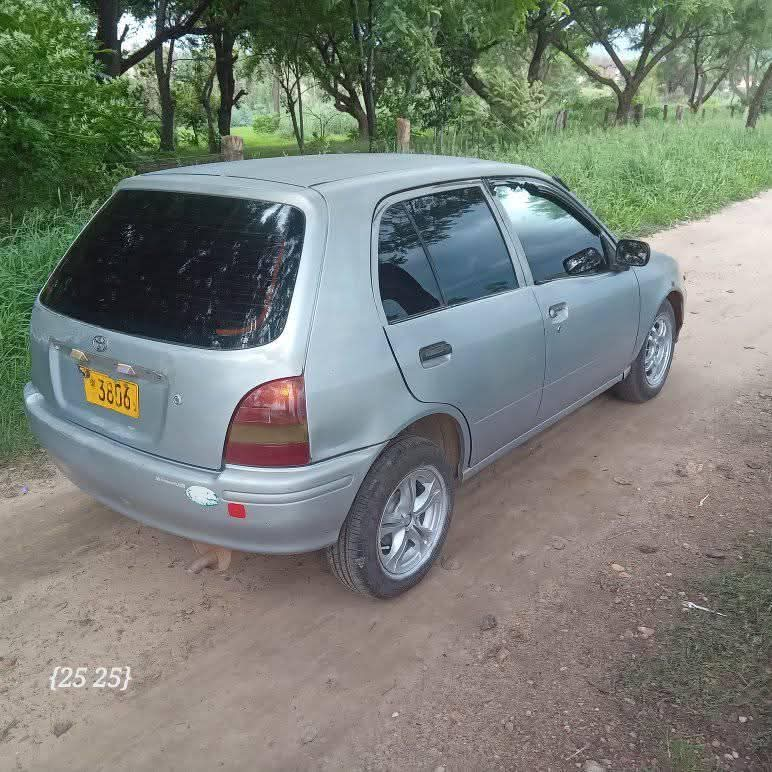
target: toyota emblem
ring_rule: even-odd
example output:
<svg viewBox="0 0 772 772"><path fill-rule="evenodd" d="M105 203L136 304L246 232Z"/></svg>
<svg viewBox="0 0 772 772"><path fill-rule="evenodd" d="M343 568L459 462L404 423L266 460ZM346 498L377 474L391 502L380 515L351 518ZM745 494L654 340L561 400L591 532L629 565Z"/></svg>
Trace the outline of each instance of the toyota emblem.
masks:
<svg viewBox="0 0 772 772"><path fill-rule="evenodd" d="M100 335L95 335L92 340L92 344L95 351L99 352L103 352L107 350L108 346L108 340L104 336Z"/></svg>

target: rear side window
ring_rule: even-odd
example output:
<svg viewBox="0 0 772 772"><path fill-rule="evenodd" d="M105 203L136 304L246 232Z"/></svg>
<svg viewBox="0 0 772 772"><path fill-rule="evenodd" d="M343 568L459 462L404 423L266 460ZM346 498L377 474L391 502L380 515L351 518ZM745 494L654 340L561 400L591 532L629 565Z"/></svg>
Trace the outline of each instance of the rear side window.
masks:
<svg viewBox="0 0 772 772"><path fill-rule="evenodd" d="M513 266L505 243L482 191L478 186L440 192L413 199L408 204L437 275L442 292L448 305L455 305L516 288L517 282Z"/></svg>
<svg viewBox="0 0 772 772"><path fill-rule="evenodd" d="M116 193L76 241L41 293L41 301L52 310L88 323L125 333L182 344L215 349L241 349L266 344L280 335L285 324L295 284L304 238L305 218L300 209L281 203L194 194L156 191L124 190Z"/></svg>
<svg viewBox="0 0 772 772"><path fill-rule="evenodd" d="M403 203L398 203L389 208L381 218L378 243L379 277L380 292L385 314L390 323L439 308L443 304L438 285L418 236Z"/></svg>

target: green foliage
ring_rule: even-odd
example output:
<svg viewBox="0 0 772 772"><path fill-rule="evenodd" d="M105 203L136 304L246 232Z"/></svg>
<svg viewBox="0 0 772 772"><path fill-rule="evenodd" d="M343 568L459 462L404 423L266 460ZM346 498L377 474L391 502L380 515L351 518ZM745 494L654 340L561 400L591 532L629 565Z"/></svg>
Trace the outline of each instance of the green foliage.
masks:
<svg viewBox="0 0 772 772"><path fill-rule="evenodd" d="M96 206L76 201L63 208L51 209L34 209L27 212L19 223L6 224L4 233L0 237L0 460L17 453L29 450L35 445L28 432L22 405L22 389L29 376L29 358L27 346L27 333L31 307L34 299L53 267L83 226Z"/></svg>
<svg viewBox="0 0 772 772"><path fill-rule="evenodd" d="M252 128L256 134L272 134L278 131L281 120L281 116L277 114L256 114L253 119L252 124Z"/></svg>
<svg viewBox="0 0 772 772"><path fill-rule="evenodd" d="M127 162L130 152L145 144L142 104L128 80L99 81L88 36L93 20L66 0L4 0L0 12L0 175L4 181L0 204L19 206L19 201L55 197L58 189L91 191L110 185L118 167Z"/></svg>
<svg viewBox="0 0 772 772"><path fill-rule="evenodd" d="M537 128L540 111L544 104L544 96L542 86L538 81L531 84L523 77L519 77L503 67L499 66L487 72L484 77L489 93L487 101L490 112L494 120L488 122L489 130L511 142L520 142L532 138Z"/></svg>

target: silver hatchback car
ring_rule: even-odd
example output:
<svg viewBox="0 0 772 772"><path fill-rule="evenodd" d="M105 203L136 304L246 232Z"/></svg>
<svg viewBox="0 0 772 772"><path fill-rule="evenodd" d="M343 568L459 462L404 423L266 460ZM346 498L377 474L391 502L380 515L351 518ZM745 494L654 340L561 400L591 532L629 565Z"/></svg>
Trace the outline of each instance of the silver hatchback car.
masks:
<svg viewBox="0 0 772 772"><path fill-rule="evenodd" d="M675 260L650 251L644 242L618 239L558 181L531 168L479 160L421 155L371 154L271 159L193 166L124 179L69 249L35 302L31 324L32 376L24 395L31 428L66 475L95 498L131 518L199 542L252 552L293 553L325 548L334 574L349 588L378 597L391 597L418 583L438 556L450 525L455 485L610 387L630 401L650 400L664 387L684 313L684 291Z"/></svg>

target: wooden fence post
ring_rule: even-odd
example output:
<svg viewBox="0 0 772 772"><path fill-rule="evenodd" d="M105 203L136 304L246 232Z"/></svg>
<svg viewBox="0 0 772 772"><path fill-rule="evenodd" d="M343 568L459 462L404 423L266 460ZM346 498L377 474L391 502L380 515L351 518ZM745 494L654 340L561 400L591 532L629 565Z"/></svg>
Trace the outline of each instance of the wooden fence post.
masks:
<svg viewBox="0 0 772 772"><path fill-rule="evenodd" d="M606 109L604 115L603 125L606 127L612 126L614 122L614 111L610 109Z"/></svg>
<svg viewBox="0 0 772 772"><path fill-rule="evenodd" d="M222 156L224 161L244 160L244 141L242 137L234 135L226 135L221 137Z"/></svg>
<svg viewBox="0 0 772 772"><path fill-rule="evenodd" d="M664 103L663 108L663 122L667 122L668 110L668 105Z"/></svg>
<svg viewBox="0 0 772 772"><path fill-rule="evenodd" d="M683 105L678 104L676 108L676 121L680 123L682 122L683 118L684 110Z"/></svg>
<svg viewBox="0 0 772 772"><path fill-rule="evenodd" d="M634 105L633 112L633 118L635 125L640 125L641 122L645 114L645 109L643 104L638 103Z"/></svg>
<svg viewBox="0 0 772 772"><path fill-rule="evenodd" d="M401 117L396 117L396 132L397 152L404 153L410 152L411 125L409 120Z"/></svg>
<svg viewBox="0 0 772 772"><path fill-rule="evenodd" d="M568 109L561 109L556 113L554 122L554 126L556 131L560 131L565 130L567 126L568 116Z"/></svg>
<svg viewBox="0 0 772 772"><path fill-rule="evenodd" d="M734 104L731 104L730 107L730 117L734 118L735 110L736 108Z"/></svg>

